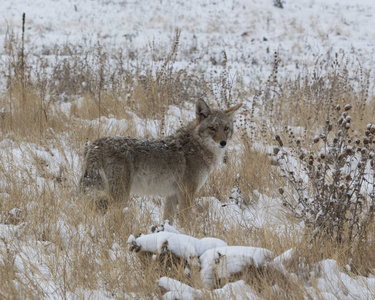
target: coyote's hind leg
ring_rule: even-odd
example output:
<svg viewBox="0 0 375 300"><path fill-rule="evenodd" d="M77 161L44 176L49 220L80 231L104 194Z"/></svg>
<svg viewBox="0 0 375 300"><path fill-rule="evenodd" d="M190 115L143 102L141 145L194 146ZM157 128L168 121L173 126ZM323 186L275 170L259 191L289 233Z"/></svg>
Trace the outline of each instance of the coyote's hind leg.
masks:
<svg viewBox="0 0 375 300"><path fill-rule="evenodd" d="M108 185L109 192L114 202L120 203L124 205L128 205L129 197L130 199L131 182L132 180L131 175L131 171L126 164L117 164L110 167L111 172L107 175Z"/></svg>
<svg viewBox="0 0 375 300"><path fill-rule="evenodd" d="M169 220L169 223L172 224L178 203L179 203L179 197L176 193L176 195L174 195L166 197L165 202L164 209L163 220Z"/></svg>

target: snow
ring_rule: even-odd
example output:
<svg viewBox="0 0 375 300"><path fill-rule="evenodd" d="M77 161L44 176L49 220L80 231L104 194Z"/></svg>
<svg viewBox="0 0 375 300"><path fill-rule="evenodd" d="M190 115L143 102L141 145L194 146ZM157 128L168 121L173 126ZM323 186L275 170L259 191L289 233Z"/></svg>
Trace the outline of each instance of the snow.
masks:
<svg viewBox="0 0 375 300"><path fill-rule="evenodd" d="M140 247L141 251L144 251L154 253L161 253L167 250L180 257L186 259L188 263L197 264L199 265L198 258L209 249L226 246L225 242L216 238L207 238L197 239L187 235L170 232L160 232L152 234L142 235L136 239L132 234L128 240L128 244Z"/></svg>
<svg viewBox="0 0 375 300"><path fill-rule="evenodd" d="M203 299L204 295L207 295L208 292L211 292L214 299L234 299L238 300L253 299L260 299L252 289L242 280L237 281L233 283L229 283L225 285L220 289L216 289L212 291L195 289L176 280L166 277L162 277L158 282L159 286L163 288L168 291L168 292L163 295L163 299L167 300L182 299L186 300L193 299Z"/></svg>
<svg viewBox="0 0 375 300"><path fill-rule="evenodd" d="M292 77L299 73L302 65L314 66L318 59L323 63L329 63L333 61L335 53L340 51L358 58L358 62L372 67L374 60L375 31L374 2L370 0L351 1L297 0L286 1L284 10L273 6L271 1L254 0L192 1L186 2L165 0L161 1L106 1L72 0L68 1L38 0L33 1L15 0L0 2L0 34L6 38L0 40L0 48L2 48L13 30L20 38L22 12L26 12L26 49L37 53L52 54L54 50L54 45L83 45L86 49L95 46L98 41L104 46L110 49L124 49L127 53L135 52L140 57L150 60L154 57L163 57L170 50L176 27L181 30L180 45L181 52L178 56L176 66L186 66L192 63L196 69L217 71L222 59L222 50L227 52L230 78L242 77L245 83L256 84L267 79L265 75L272 70L274 52L278 51L283 63L279 71ZM212 66L214 60L218 65Z"/></svg>
<svg viewBox="0 0 375 300"><path fill-rule="evenodd" d="M234 246L229 246L225 247L221 247L208 250L199 258L201 266L201 271L200 271L202 282L206 287L213 287L214 274L217 274L218 278L228 278L232 275L242 272L246 266L254 266L257 268L263 266L268 259L272 258L273 253L267 249L254 247Z"/></svg>
<svg viewBox="0 0 375 300"><path fill-rule="evenodd" d="M280 232L283 231L285 226L279 221L278 217L280 209L279 205L269 196L255 192L257 196L257 200L255 204L248 206L241 203L235 193L231 195L232 197L228 201L223 203L214 197L203 197L199 199L198 204L210 207L209 208L208 220L212 219L218 221L226 227L237 226L245 228L260 228L265 225L277 225L277 228Z"/></svg>
<svg viewBox="0 0 375 300"><path fill-rule="evenodd" d="M177 280L166 277L162 277L158 282L159 286L167 290L168 292L163 295L163 299L167 300L167 299L171 300L178 299L202 299L203 295L202 291L200 290L195 289Z"/></svg>
<svg viewBox="0 0 375 300"><path fill-rule="evenodd" d="M293 249L289 249L273 259L268 265L275 267L276 269L285 274L288 274L288 272L284 265L287 263L291 260L292 256L293 254L294 256L295 249L291 248Z"/></svg>
<svg viewBox="0 0 375 300"><path fill-rule="evenodd" d="M209 237L198 239L191 236L169 232L159 232L151 234L143 235L137 238L132 235L129 236L128 243L132 249L138 249L135 251L151 252L149 253L159 254L166 251L170 251L177 256L184 259L192 266L200 266L201 269L200 274L202 282L205 286L209 288L214 286L214 275L216 274L220 279L224 278L228 278L232 275L237 274L243 271L246 266L253 266L257 268L262 266L274 256L272 252L266 249L254 247L234 246L227 246L225 242L219 239ZM194 293L194 290L188 289L183 293ZM171 283L176 283L172 279Z"/></svg>
<svg viewBox="0 0 375 300"><path fill-rule="evenodd" d="M326 293L326 296L330 294L337 299L370 299L374 297L374 292L368 289L375 289L375 278L368 278L361 276L354 278L340 271L336 261L331 259L327 259L322 261L317 264L317 268L320 270L321 274L317 279L317 284L320 291Z"/></svg>
<svg viewBox="0 0 375 300"><path fill-rule="evenodd" d="M215 296L216 294L219 299L234 299L239 300L252 299L256 300L261 298L257 296L256 292L249 287L243 280L240 280L235 282L226 284L222 288L214 290L213 293Z"/></svg>

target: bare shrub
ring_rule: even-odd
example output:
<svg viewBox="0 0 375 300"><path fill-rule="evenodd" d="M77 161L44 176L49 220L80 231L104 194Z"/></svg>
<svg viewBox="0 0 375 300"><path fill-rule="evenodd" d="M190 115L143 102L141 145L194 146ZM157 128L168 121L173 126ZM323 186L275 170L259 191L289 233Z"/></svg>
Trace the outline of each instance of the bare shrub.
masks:
<svg viewBox="0 0 375 300"><path fill-rule="evenodd" d="M300 140L294 138L290 131L291 143L289 144L293 149L292 154L284 145L280 136L276 136L277 145L275 153L282 166L282 173L288 183L287 187L292 189L292 193L287 193L285 188L280 188L279 191L283 198L285 207L297 218L304 222L308 230L312 232L312 237L323 236L328 237L339 244L350 243L352 251L356 250L355 245L367 245L370 240L369 231L375 215L375 168L374 164L375 150L374 138L375 134L375 124L368 124L363 135L357 135L352 130L352 119L349 113L352 105L346 105L343 110L336 105L337 121L327 120L323 131L313 139L310 151L303 149ZM302 167L297 171L297 165Z"/></svg>

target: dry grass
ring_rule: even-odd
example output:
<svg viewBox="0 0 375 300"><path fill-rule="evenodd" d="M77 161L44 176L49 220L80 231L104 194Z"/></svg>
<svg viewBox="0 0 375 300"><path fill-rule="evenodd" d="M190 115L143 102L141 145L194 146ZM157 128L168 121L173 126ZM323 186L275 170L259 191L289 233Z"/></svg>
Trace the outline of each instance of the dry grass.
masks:
<svg viewBox="0 0 375 300"><path fill-rule="evenodd" d="M0 239L0 296L7 298L40 298L50 293L61 299L73 295L79 297L96 297L95 291L100 291L109 297L124 298L131 294L144 299L162 296L156 282L162 275L172 276L159 263L146 257L140 258L127 250L127 240L130 234L144 233L160 216L163 201L157 198L147 200L135 198L124 213L123 207L112 207L105 216L94 212L77 197L77 186L85 143L100 136L117 134L138 135L133 123L133 113L146 120L158 120L160 134L165 131L164 117L170 105L180 107L201 97L218 100L217 93L223 97L216 103L223 107L230 102L241 102L234 95L241 95L254 100L254 104L245 110L235 140L240 149L229 153L226 164L213 174L201 192L201 196L214 196L223 203L229 203L233 187L237 188L241 198L238 203L242 207L256 207L260 194L274 199L276 204L281 181L278 168L272 164L269 154L272 136L286 126L297 126L307 129L300 132L303 140L312 139L317 129L325 125L326 115L318 112L324 111L329 114L333 105L352 103L353 123L361 127L370 120L374 112L368 89L368 73L359 68L356 82L350 81L345 65L341 68L338 57L333 67L318 66L312 75L306 74L296 80L280 78L277 71L279 58L275 54L275 68L269 80L259 93L237 90L229 85L224 71L219 77L207 80L191 72L189 68L177 71L173 67L179 36L178 31L171 52L159 67L128 67L123 53L111 54L100 46L82 53L69 48L57 49L55 62L45 61L43 57L34 57L40 67L31 69L30 54L24 53L26 67L20 67L20 57L15 42L8 47L9 64L1 72L7 79L7 90L0 97L0 102L3 109L0 116L1 141L0 174L2 178L0 200L0 226L7 226L8 237ZM283 231L275 224L231 223L217 217L209 202L199 201L188 232L196 237L212 236L224 239L228 244L264 247L278 255L291 248L298 248L298 253L287 268L296 273L303 273L300 268L307 268L324 258L334 258L344 267L353 256L357 258L352 267L356 274L374 272L375 258L370 250L374 245L374 227L369 227L369 247L362 249L342 248L326 240L323 249L319 240L300 234L300 228L283 213L270 208L270 214L285 226ZM303 297L306 278L292 279L268 269L249 270L242 277L265 299L299 299ZM196 273L188 280L184 274L184 266L181 262L171 265L173 277L198 288L202 287ZM104 117L125 120L126 126L108 127ZM276 283L281 289L274 289Z"/></svg>

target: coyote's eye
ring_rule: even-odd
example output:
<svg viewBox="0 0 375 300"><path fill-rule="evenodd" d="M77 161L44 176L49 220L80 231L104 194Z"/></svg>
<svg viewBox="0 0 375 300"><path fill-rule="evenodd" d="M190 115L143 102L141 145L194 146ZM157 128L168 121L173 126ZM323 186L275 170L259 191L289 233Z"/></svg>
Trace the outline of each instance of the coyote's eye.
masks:
<svg viewBox="0 0 375 300"><path fill-rule="evenodd" d="M224 129L225 132L229 130L229 127L226 126Z"/></svg>
<svg viewBox="0 0 375 300"><path fill-rule="evenodd" d="M209 127L207 128L211 131L215 131L217 130L213 127Z"/></svg>

